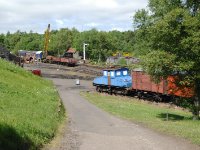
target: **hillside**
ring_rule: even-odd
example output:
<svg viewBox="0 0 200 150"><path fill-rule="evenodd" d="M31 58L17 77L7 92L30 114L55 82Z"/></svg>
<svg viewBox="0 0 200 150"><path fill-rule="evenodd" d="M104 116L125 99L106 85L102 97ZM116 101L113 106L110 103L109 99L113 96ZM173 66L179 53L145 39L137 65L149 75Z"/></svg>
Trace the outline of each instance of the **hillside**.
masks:
<svg viewBox="0 0 200 150"><path fill-rule="evenodd" d="M11 63L6 62L0 58L0 123L0 149L36 149L40 147L44 144L50 141L54 136L60 123L64 120L64 110L62 106L57 92L50 81L45 80Z"/></svg>

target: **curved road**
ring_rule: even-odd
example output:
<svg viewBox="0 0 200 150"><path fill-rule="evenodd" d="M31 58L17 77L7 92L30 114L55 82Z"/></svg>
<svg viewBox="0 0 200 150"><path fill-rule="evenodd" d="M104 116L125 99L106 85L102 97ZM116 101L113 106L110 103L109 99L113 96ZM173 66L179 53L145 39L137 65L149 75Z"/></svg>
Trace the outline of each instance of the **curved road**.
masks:
<svg viewBox="0 0 200 150"><path fill-rule="evenodd" d="M60 96L69 115L70 121L70 128L70 136L69 131L65 132L64 136L58 149L67 150L71 149L74 150L78 149L83 150L195 150L200 149L198 146L193 145L188 142L184 140L173 137L160 134L148 129L128 121L123 120L113 116L101 110L95 106L91 104L86 100L80 96L79 92L83 90L87 91L92 89L91 81L81 81L79 86L75 85L75 80L52 78L53 81L59 92Z"/></svg>

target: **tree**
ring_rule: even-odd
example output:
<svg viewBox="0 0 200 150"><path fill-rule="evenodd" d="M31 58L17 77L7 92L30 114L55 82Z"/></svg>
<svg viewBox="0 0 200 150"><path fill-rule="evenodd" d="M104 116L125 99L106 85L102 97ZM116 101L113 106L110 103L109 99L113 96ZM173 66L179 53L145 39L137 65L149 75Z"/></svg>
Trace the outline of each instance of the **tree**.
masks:
<svg viewBox="0 0 200 150"><path fill-rule="evenodd" d="M152 19L149 14L149 11L145 10L146 9L141 9L136 12L133 18L133 27L138 30L135 31L135 37L134 52L136 56L143 55L147 54L150 50L150 46L149 31L149 27L150 27L152 23Z"/></svg>
<svg viewBox="0 0 200 150"><path fill-rule="evenodd" d="M20 50L28 50L33 51L42 50L43 47L41 47L41 43L42 39L41 35L38 35L40 34L29 32L31 33L26 33L20 32L20 37L19 41L17 41L14 45L14 49L13 47L12 52L16 53Z"/></svg>
<svg viewBox="0 0 200 150"><path fill-rule="evenodd" d="M21 33L18 29L18 31L12 34L11 35L9 31L6 36L5 41L6 46L9 50L14 51L15 45L20 41L21 35Z"/></svg>
<svg viewBox="0 0 200 150"><path fill-rule="evenodd" d="M64 51L68 50L66 49L72 46L73 39L72 35L73 37L71 30L70 30L67 28L63 28L58 31L53 31L51 34L49 46L49 51L54 54L60 55L64 54Z"/></svg>
<svg viewBox="0 0 200 150"><path fill-rule="evenodd" d="M176 72L178 76L184 72L184 77L180 79L180 83L189 82L194 88L194 94L193 101L195 106L193 112L194 119L199 119L200 101L200 43L200 30L199 8L195 7L200 6L195 3L191 6L190 0L184 2L177 0L174 1L170 0L149 0L149 9L151 10L149 20L152 23L146 26L148 33L148 40L140 34L136 35L141 39L143 43L148 43L149 47L148 53L146 50L147 55L143 57L143 66L147 72L155 79L159 79L161 77L166 77L171 74ZM140 32L144 32L144 28L140 27L136 33Z"/></svg>
<svg viewBox="0 0 200 150"><path fill-rule="evenodd" d="M193 16L198 15L200 10L200 2L197 0L186 0L186 6L190 11Z"/></svg>
<svg viewBox="0 0 200 150"><path fill-rule="evenodd" d="M4 34L0 34L0 46L4 46L5 44L5 35Z"/></svg>
<svg viewBox="0 0 200 150"><path fill-rule="evenodd" d="M169 12L174 9L177 8L181 8L183 7L182 2L182 0L149 0L149 8L152 14L151 16L155 19L162 18Z"/></svg>

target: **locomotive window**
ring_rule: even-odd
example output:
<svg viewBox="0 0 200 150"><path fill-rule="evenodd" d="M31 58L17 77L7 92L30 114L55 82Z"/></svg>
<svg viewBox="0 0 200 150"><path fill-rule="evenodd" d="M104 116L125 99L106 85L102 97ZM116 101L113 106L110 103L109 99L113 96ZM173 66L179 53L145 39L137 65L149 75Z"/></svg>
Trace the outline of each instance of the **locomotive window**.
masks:
<svg viewBox="0 0 200 150"><path fill-rule="evenodd" d="M107 76L107 71L103 71L103 75L106 76Z"/></svg>
<svg viewBox="0 0 200 150"><path fill-rule="evenodd" d="M128 72L127 71L123 71L123 74L124 76L128 74Z"/></svg>
<svg viewBox="0 0 200 150"><path fill-rule="evenodd" d="M119 72L118 70L116 73L117 76L120 76L121 74L120 70Z"/></svg>
<svg viewBox="0 0 200 150"><path fill-rule="evenodd" d="M112 70L111 75L113 78L114 76L114 72Z"/></svg>

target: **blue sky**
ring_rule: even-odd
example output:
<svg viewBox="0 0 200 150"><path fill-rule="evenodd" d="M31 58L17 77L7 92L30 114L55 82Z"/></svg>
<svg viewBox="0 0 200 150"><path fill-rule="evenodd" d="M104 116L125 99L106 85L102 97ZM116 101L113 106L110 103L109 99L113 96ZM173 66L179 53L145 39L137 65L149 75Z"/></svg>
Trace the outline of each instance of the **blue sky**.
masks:
<svg viewBox="0 0 200 150"><path fill-rule="evenodd" d="M14 32L18 30L30 32L28 31L32 30L34 32L43 33L49 23L51 24L51 29L70 28L74 27L81 31L90 29L94 28L105 31L116 30L122 31L129 30L133 30L132 25L132 17L137 10L142 8L146 8L149 0L0 0L0 33L6 33L7 31Z"/></svg>

